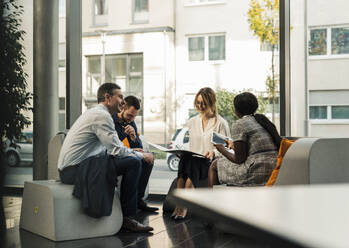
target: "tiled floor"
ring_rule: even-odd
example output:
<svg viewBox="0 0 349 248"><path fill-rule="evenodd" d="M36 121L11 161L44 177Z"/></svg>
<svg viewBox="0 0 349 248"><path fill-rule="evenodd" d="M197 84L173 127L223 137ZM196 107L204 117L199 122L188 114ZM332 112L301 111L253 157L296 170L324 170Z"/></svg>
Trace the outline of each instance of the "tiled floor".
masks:
<svg viewBox="0 0 349 248"><path fill-rule="evenodd" d="M151 248L174 247L188 247L186 248L200 247L272 247L269 245L260 243L260 242L225 233L214 228L210 229L204 226L202 220L193 217L179 222L172 220L169 215L162 212L161 208L162 202L158 200L151 201L149 205L158 206L160 210L158 214L146 214L142 212L138 214L136 218L140 221L148 224L155 228L153 234L138 234L120 231L119 233L113 236L99 238L60 242L54 242L26 231L19 229L19 224L21 203L22 197L4 197L4 203L7 227L7 241L4 247L9 248L15 248L19 247L28 248L49 248L53 247L62 248L78 248L82 247L99 248L105 247L109 248L128 247L147 247Z"/></svg>

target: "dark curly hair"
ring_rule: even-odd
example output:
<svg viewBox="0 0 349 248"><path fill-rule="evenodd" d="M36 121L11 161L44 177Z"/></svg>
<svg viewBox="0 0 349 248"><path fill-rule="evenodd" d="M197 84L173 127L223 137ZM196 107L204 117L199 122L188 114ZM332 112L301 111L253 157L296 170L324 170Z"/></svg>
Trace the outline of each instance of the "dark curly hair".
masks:
<svg viewBox="0 0 349 248"><path fill-rule="evenodd" d="M253 115L256 121L268 132L277 148L279 149L281 141L281 138L276 128L276 127L265 115L261 114L255 114L258 108L258 101L255 95L249 92L244 92L242 93L237 95L234 99L234 106L235 110L240 117L242 117L246 115Z"/></svg>
<svg viewBox="0 0 349 248"><path fill-rule="evenodd" d="M253 94L249 92L244 92L235 96L234 101L234 107L236 111L241 117L247 115L251 115L255 113L257 111L258 107L258 101L254 94Z"/></svg>

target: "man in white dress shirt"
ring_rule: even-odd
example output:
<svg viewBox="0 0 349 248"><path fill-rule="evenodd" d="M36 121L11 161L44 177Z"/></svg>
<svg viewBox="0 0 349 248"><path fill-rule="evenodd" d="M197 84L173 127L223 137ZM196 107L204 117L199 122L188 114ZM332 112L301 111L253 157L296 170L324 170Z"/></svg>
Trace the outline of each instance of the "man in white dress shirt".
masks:
<svg viewBox="0 0 349 248"><path fill-rule="evenodd" d="M152 227L143 225L131 217L136 214L137 206L137 189L140 173L141 175L141 161L143 160L150 164L154 162L153 154L141 152L125 147L119 139L113 122L112 115L120 112L124 101L120 86L113 83L105 83L99 87L97 94L98 105L86 111L78 118L69 131L65 139L59 156L58 165L61 181L68 184L75 184L74 190L74 194L76 190L83 193L88 190L93 186L97 193L92 192L97 198L106 192L114 192L113 183L103 182L110 180L110 175L116 176L123 175L122 179L121 194L120 198L124 217L123 222L123 228L136 232L144 232L153 231ZM88 185L79 187L77 180L81 179L85 184L95 177L99 177L98 179L101 186ZM96 159L102 159L92 165L88 163ZM91 197L88 201L92 201L96 198ZM102 203L100 207L106 207ZM104 159L107 163L102 163ZM116 177L112 180L116 181ZM111 213L110 205L109 209Z"/></svg>

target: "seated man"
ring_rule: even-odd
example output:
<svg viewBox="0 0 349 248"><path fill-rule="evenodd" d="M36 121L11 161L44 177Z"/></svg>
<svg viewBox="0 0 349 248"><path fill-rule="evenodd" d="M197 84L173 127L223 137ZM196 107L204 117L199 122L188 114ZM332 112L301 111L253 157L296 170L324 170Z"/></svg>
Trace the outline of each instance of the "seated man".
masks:
<svg viewBox="0 0 349 248"><path fill-rule="evenodd" d="M120 112L122 106L124 102L120 87L113 83L105 83L100 86L97 93L97 99L99 104L83 113L75 122L69 131L65 139L59 155L58 164L59 173L62 183L71 184L75 184L73 195L81 199L83 207L86 213L94 217L99 217L111 214L115 186L117 176L123 175L120 198L123 215L123 228L135 232L144 232L153 231L152 227L143 225L131 217L136 214L137 206L137 192L139 177L141 173L141 161L143 160L150 164L155 160L151 153L147 153L135 151L124 146L120 140L115 130L112 115Z"/></svg>
<svg viewBox="0 0 349 248"><path fill-rule="evenodd" d="M140 102L137 97L133 96L127 96L124 100L125 104L123 107L122 111L117 114L114 114L113 117L115 128L118 134L119 139L123 142L125 146L133 149L137 151L142 151L143 147L142 142L139 137L136 124L134 121L139 112L140 106ZM143 199L145 192L153 166L153 164L149 164L144 159L142 162L142 170L139 182L138 189L138 208L144 211L154 212L158 210L158 208L152 207L147 206Z"/></svg>

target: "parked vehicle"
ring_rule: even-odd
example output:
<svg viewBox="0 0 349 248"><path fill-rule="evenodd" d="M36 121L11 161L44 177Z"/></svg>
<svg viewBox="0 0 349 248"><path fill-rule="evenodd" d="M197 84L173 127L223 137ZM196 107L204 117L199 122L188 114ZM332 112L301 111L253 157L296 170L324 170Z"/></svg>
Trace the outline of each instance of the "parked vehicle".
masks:
<svg viewBox="0 0 349 248"><path fill-rule="evenodd" d="M177 129L174 135L173 136L168 148L170 149L174 149L189 150L189 134L188 129L189 128L185 127L183 128ZM167 153L167 163L170 170L174 171L178 171L179 161L179 157L178 157L174 154Z"/></svg>
<svg viewBox="0 0 349 248"><path fill-rule="evenodd" d="M5 142L5 151L7 159L7 162L8 166L15 167L19 166L22 162L33 162L33 133L31 132L23 132L20 138L16 139L11 142L8 138Z"/></svg>

